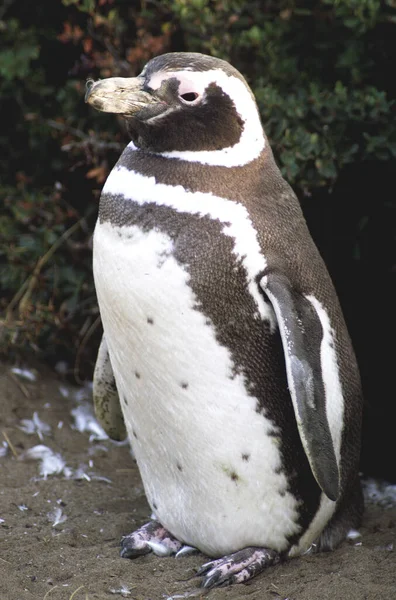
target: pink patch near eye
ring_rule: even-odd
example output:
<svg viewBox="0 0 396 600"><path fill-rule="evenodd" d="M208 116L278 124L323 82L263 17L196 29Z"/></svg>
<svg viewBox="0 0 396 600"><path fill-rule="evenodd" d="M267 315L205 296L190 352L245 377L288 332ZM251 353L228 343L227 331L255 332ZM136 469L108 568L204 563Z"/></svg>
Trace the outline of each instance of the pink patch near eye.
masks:
<svg viewBox="0 0 396 600"><path fill-rule="evenodd" d="M178 90L179 95L184 101L191 102L197 99L200 95L202 91L194 80L184 76L178 73L178 77L180 82Z"/></svg>

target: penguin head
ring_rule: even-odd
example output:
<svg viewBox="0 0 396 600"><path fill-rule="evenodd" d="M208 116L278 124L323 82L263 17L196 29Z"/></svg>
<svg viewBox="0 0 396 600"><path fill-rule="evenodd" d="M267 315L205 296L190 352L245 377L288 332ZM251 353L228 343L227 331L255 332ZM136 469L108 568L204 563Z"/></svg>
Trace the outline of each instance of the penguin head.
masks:
<svg viewBox="0 0 396 600"><path fill-rule="evenodd" d="M138 148L158 153L175 151L184 152L220 151L235 147L244 137L246 147L253 142L264 147L264 136L254 96L242 75L226 61L198 53L169 53L156 57L148 62L140 75L135 78L111 78L95 82L91 80L87 82L86 102L101 111L122 114L126 121L127 129L131 139Z"/></svg>

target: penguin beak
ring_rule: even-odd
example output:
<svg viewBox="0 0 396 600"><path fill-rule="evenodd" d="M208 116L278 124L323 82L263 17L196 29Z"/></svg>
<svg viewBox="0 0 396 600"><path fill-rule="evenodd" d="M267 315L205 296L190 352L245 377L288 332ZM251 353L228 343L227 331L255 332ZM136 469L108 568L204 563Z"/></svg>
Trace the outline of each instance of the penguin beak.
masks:
<svg viewBox="0 0 396 600"><path fill-rule="evenodd" d="M148 105L157 104L161 102L143 89L145 80L141 77L129 78L114 77L98 81L88 80L86 86L85 102L91 105L98 110L105 112L121 114L128 116L133 115Z"/></svg>

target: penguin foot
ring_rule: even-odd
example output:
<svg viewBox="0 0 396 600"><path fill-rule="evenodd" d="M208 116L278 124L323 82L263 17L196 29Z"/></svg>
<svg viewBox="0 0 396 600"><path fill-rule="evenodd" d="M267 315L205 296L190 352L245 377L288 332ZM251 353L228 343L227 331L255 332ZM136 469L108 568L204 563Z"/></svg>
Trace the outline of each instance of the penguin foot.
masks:
<svg viewBox="0 0 396 600"><path fill-rule="evenodd" d="M124 558L133 558L153 552L159 556L167 556L179 553L184 546L157 521L154 520L144 525L134 532L123 537L121 541L121 548L120 555Z"/></svg>
<svg viewBox="0 0 396 600"><path fill-rule="evenodd" d="M269 566L276 564L280 561L280 556L277 551L265 548L249 547L226 556L220 559L214 560L203 565L196 575L199 576L204 575L201 583L201 587L208 588L245 582L259 573Z"/></svg>

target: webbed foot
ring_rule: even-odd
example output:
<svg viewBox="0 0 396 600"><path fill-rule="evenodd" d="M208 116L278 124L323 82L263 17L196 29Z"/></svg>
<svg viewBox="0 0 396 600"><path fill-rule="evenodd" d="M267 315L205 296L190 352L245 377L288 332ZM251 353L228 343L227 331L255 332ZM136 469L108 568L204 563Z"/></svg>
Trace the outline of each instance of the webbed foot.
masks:
<svg viewBox="0 0 396 600"><path fill-rule="evenodd" d="M179 541L166 529L157 521L154 520L144 525L134 532L123 537L121 541L121 548L120 555L124 558L133 558L147 554L151 551L158 556L168 556L172 554L179 556L195 551L192 547L186 546Z"/></svg>
<svg viewBox="0 0 396 600"><path fill-rule="evenodd" d="M202 587L207 588L245 582L255 576L266 568L279 562L281 557L277 551L265 548L248 547L222 558L211 561L203 565L197 573L197 576L204 575L201 584Z"/></svg>

